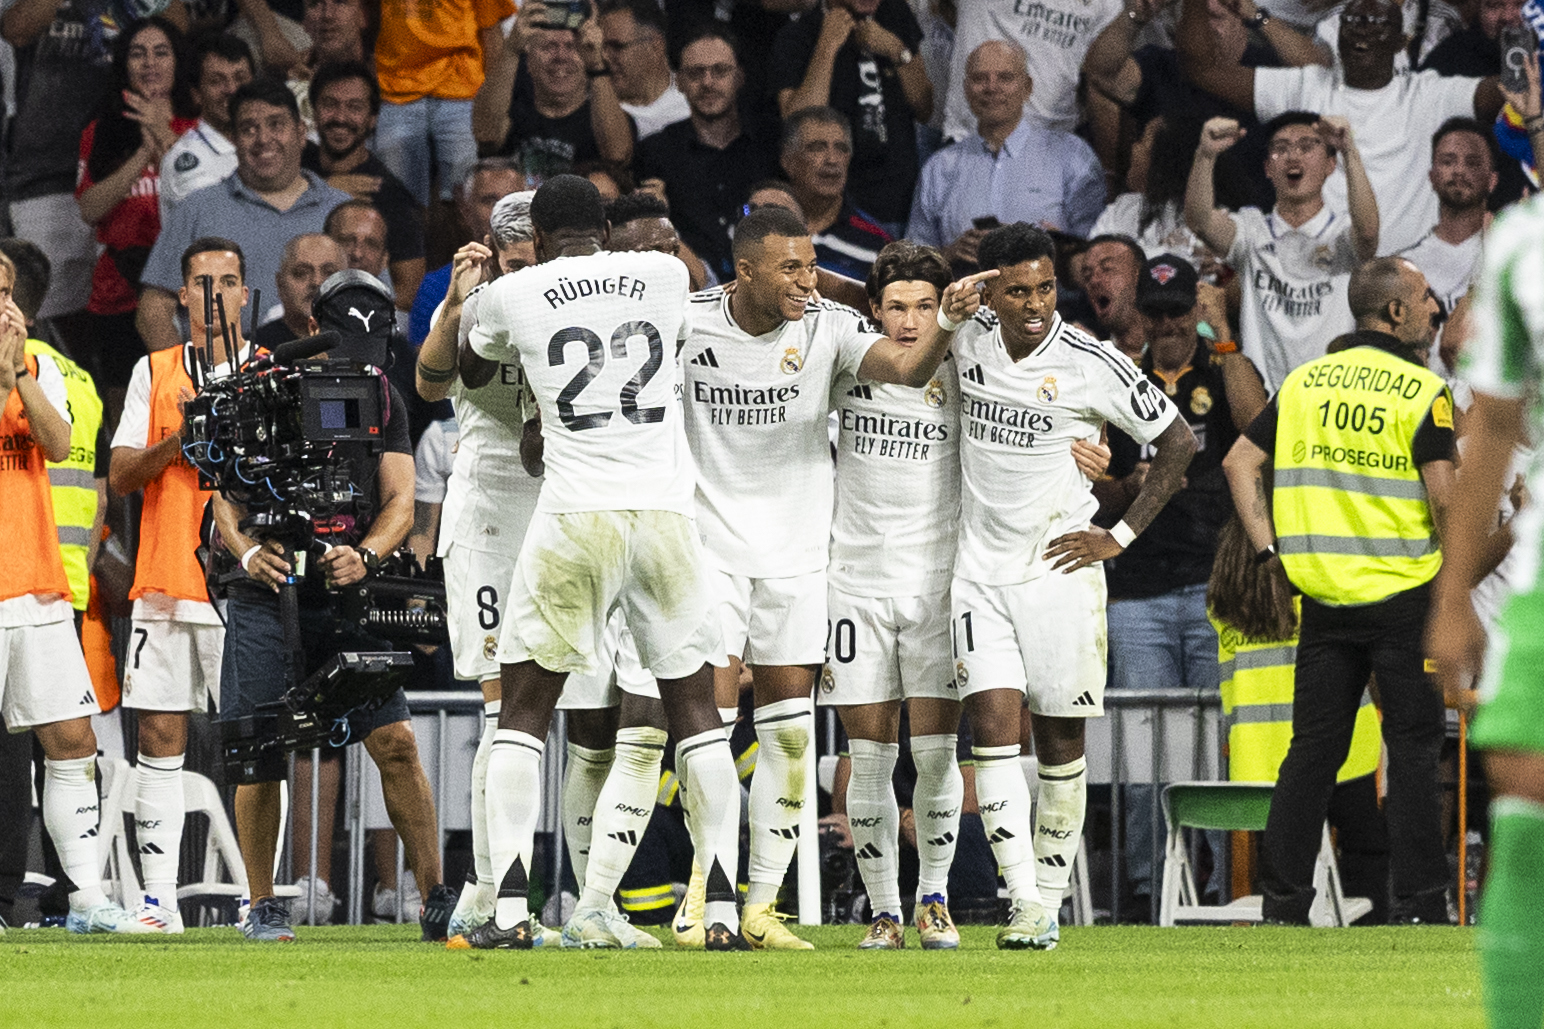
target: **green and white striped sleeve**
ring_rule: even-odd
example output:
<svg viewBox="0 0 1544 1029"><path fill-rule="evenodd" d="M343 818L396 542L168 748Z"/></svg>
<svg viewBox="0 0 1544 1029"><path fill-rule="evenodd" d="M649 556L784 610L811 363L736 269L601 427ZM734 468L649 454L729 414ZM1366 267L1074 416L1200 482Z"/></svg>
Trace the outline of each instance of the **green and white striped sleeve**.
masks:
<svg viewBox="0 0 1544 1029"><path fill-rule="evenodd" d="M1518 398L1537 389L1540 378L1540 349L1544 344L1544 205L1533 199L1498 217L1487 236L1481 272L1474 289L1473 328L1460 360L1459 375L1475 391L1502 398Z"/></svg>

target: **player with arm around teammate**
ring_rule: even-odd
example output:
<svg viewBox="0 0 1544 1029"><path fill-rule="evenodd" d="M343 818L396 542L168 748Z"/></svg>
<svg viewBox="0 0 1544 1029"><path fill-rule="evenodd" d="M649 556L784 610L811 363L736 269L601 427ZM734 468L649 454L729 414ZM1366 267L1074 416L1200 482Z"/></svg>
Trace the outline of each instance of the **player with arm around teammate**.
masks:
<svg viewBox="0 0 1544 1029"><path fill-rule="evenodd" d="M1060 937L1055 918L1081 838L1086 803L1085 718L1101 716L1106 669L1105 584L1101 561L1116 556L1149 524L1179 486L1197 444L1175 408L1120 351L1063 322L1056 310L1055 249L1048 233L1019 222L991 231L980 244L980 264L999 275L987 284L984 310L954 332L953 354L961 397L961 519L951 598L956 683L971 723L978 800L983 823L1011 897L1010 921L997 937L1001 949L1053 949ZM1107 420L1155 450L1148 476L1122 521L1109 531L1089 525L1097 506L1088 477L1067 458L1073 440L1094 440ZM1031 824L1030 794L1020 767L1019 710L1028 698L1039 773L1039 804Z"/></svg>
<svg viewBox="0 0 1544 1029"><path fill-rule="evenodd" d="M736 278L734 290L712 289L693 295L692 332L682 352L687 432L697 466L697 518L715 574L726 655L732 668L719 671L716 698L727 721L738 698L738 664L742 656L754 671L758 758L750 793L750 883L743 920L744 938L755 949L810 949L775 917L774 903L797 844L801 809L805 802L803 760L812 735L815 679L825 658L827 571L833 490L827 429L833 387L843 374L863 383L891 383L921 390L931 382L950 341L935 319L910 347L875 332L862 315L843 305L815 299L817 256L800 216L777 206L754 210L737 224L734 243ZM946 286L940 307L954 322L968 318L979 306L977 283L996 274L990 271ZM684 904L675 925L678 940L690 934L690 904Z"/></svg>

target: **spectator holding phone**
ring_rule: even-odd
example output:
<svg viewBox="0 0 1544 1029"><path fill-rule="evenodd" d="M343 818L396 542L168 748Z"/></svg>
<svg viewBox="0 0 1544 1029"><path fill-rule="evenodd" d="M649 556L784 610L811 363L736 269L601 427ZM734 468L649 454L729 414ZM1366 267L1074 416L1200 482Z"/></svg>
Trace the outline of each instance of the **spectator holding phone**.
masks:
<svg viewBox="0 0 1544 1029"><path fill-rule="evenodd" d="M939 247L957 268L974 266L980 240L996 225L1023 221L1085 237L1104 208L1105 191L1103 171L1091 146L1070 132L1047 129L1024 114L1024 105L1032 90L1025 51L1014 42L998 40L981 44L968 58L964 89L977 123L976 134L937 153L924 165L906 236L921 244Z"/></svg>

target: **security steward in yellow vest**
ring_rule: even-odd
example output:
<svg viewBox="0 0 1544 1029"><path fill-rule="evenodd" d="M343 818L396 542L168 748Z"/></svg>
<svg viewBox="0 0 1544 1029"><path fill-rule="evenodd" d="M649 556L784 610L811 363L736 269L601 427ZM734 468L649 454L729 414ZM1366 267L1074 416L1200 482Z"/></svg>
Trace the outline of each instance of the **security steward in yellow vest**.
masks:
<svg viewBox="0 0 1544 1029"><path fill-rule="evenodd" d="M90 374L46 342L30 338L25 341L25 353L53 360L64 380L72 419L70 455L65 461L47 463L60 549L78 618L86 609L90 595L89 557L105 504L106 448L99 449L103 417L103 404Z"/></svg>
<svg viewBox="0 0 1544 1029"><path fill-rule="evenodd" d="M1278 560L1304 599L1296 663L1291 745L1282 764L1264 839L1263 912L1266 920L1307 925L1315 859L1337 770L1347 758L1364 688L1371 673L1377 676L1389 757L1386 814L1389 830L1393 921L1446 922L1446 864L1442 844L1437 765L1445 728L1442 699L1424 669L1422 638L1432 579L1441 565L1438 526L1450 494L1454 472L1453 400L1444 382L1425 367L1440 307L1420 271L1402 258L1382 258L1364 264L1352 277L1348 298L1358 327L1332 354L1298 367L1228 455L1225 467L1238 511L1261 562ZM1274 461L1274 490L1268 499L1260 472L1267 461Z"/></svg>

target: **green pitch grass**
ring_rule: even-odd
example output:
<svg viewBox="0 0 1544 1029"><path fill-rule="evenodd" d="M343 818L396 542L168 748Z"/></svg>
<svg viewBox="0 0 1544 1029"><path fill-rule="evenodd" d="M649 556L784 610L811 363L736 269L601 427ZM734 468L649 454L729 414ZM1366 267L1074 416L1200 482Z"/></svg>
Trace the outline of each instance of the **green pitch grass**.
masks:
<svg viewBox="0 0 1544 1029"><path fill-rule="evenodd" d="M953 953L909 949L903 952L856 952L859 926L798 929L821 948L815 952L742 954L592 951L452 952L416 941L416 925L302 929L296 945L247 944L234 929L191 930L183 937L67 937L62 930L11 930L0 942L0 1026L104 1029L248 1027L431 1026L441 1029L631 1029L635 1027L735 1029L857 1029L904 1026L1052 1029L1150 1026L1229 1029L1338 1027L1482 1027L1471 932L1450 927L1307 930L1272 928L1069 928L1056 952L998 952L990 928L964 927L962 949Z"/></svg>

